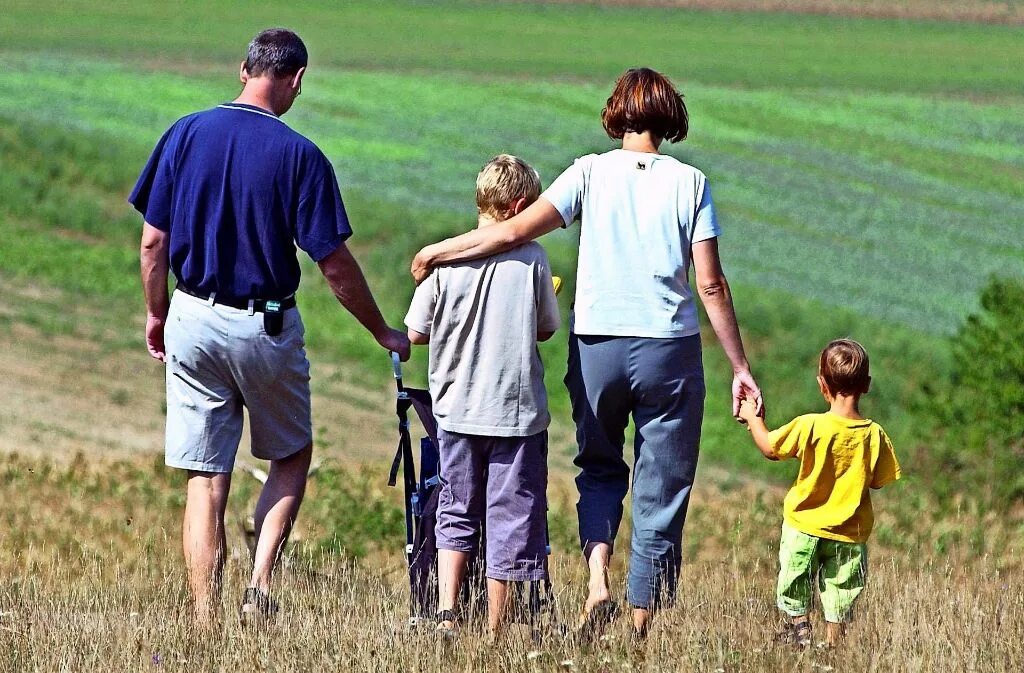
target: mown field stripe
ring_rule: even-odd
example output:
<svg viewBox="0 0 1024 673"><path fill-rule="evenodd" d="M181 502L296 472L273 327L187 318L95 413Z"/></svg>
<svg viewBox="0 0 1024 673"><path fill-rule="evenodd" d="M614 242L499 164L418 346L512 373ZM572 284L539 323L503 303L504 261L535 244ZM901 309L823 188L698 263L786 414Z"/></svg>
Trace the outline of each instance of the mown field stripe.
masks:
<svg viewBox="0 0 1024 673"><path fill-rule="evenodd" d="M310 44L314 64L380 70L452 71L533 77L571 77L606 83L628 65L645 64L662 69L687 82L790 89L832 87L866 91L967 93L1004 97L1024 94L1018 71L1024 56L1022 28L933 21L882 20L841 17L534 3L354 1L326 4L312 0L299 0L284 7L231 0L216 3L188 0L171 4L144 0L127 5L86 0L8 0L0 17L0 34L6 49L96 55L134 62L145 60L181 68L240 61L244 45L260 28L285 24L298 30Z"/></svg>

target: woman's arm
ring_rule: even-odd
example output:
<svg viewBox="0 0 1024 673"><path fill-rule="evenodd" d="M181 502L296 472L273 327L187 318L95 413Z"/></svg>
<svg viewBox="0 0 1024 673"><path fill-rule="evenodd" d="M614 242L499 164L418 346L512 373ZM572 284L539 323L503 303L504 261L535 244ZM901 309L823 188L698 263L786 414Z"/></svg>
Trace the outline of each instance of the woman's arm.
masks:
<svg viewBox="0 0 1024 673"><path fill-rule="evenodd" d="M694 265L696 288L716 335L733 367L734 375L732 389L734 417L738 415L741 401L746 398L756 402L759 416L765 415L761 392L750 372L739 331L729 286L720 262L717 238L712 238L693 244L691 253Z"/></svg>
<svg viewBox="0 0 1024 673"><path fill-rule="evenodd" d="M447 263L477 259L508 250L563 226L564 222L558 210L544 198L540 198L519 214L507 220L474 230L425 247L417 253L412 263L411 272L417 284L427 278L434 267Z"/></svg>

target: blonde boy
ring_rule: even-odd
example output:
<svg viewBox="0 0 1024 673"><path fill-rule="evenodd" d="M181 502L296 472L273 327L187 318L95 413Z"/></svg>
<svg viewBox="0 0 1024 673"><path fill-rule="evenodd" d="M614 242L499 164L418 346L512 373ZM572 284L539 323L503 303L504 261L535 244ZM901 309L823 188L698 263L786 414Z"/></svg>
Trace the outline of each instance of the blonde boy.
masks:
<svg viewBox="0 0 1024 673"><path fill-rule="evenodd" d="M487 258L437 268L417 289L405 321L413 344L430 344L429 385L439 428L440 484L436 530L439 570L438 631L453 635L458 618L454 608L469 557L477 548L481 524L486 517L486 560L490 630L496 634L500 629L510 581L534 581L546 578L546 541L547 427L550 420L537 341L548 339L558 329L560 320L547 256L539 244L530 243ZM478 227L485 227L515 215L538 198L541 185L537 172L516 156L500 155L484 166L477 179Z"/></svg>
<svg viewBox="0 0 1024 673"><path fill-rule="evenodd" d="M817 379L820 391L830 408L826 413L801 415L776 431L769 431L752 400L741 403L740 419L746 423L761 453L770 460L797 458L801 464L798 476L785 499L777 596L778 607L791 618L784 636L802 647L811 643L809 613L813 596L813 584L816 578L826 623L826 645L835 646L851 616L853 604L865 586L867 566L866 542L873 527L873 513L869 490L880 488L900 478L901 472L890 441L881 426L860 415L859 399L870 387L868 354L860 344L847 338L833 341L821 352Z"/></svg>

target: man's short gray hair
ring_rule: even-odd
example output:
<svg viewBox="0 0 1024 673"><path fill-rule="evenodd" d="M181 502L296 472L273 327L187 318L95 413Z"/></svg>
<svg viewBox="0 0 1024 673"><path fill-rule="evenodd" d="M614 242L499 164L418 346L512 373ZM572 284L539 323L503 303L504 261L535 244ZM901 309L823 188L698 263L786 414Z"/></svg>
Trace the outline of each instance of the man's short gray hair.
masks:
<svg viewBox="0 0 1024 673"><path fill-rule="evenodd" d="M299 69L307 66L308 54L305 45L298 35L289 30L281 28L272 28L260 32L249 44L245 67L250 76L257 77L267 75L275 78L295 75Z"/></svg>

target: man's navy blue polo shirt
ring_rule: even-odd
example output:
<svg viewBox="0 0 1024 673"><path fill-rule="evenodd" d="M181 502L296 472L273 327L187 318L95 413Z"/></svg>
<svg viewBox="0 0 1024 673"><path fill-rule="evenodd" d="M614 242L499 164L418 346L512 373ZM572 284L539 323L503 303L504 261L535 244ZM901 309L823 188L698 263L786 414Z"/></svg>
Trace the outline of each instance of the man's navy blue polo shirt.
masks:
<svg viewBox="0 0 1024 673"><path fill-rule="evenodd" d="M128 200L153 227L170 233L170 266L179 283L196 293L231 299L281 299L296 292L300 274L295 245L307 252L314 261L322 260L352 234L333 168L318 147L269 112L254 106L231 103L181 118L160 139Z"/></svg>

